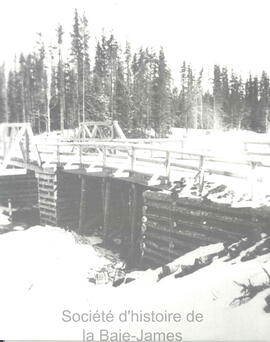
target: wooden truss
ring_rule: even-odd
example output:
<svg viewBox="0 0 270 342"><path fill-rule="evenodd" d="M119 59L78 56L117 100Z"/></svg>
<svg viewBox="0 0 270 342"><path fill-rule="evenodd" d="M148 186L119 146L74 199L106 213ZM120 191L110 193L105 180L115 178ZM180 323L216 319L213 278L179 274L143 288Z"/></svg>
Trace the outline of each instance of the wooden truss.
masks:
<svg viewBox="0 0 270 342"><path fill-rule="evenodd" d="M126 137L121 128L118 122L119 121L113 120L115 121L95 122L96 121L85 122L80 124L78 133L77 138L79 139L83 139L87 140L92 139L101 139L110 140L118 138L125 140L127 138Z"/></svg>
<svg viewBox="0 0 270 342"><path fill-rule="evenodd" d="M30 161L30 149L32 154L34 154L34 159L40 167L42 163L38 149L36 144L34 140L34 137L30 123L4 123L0 125L0 135L3 159L1 164L0 169L6 169L10 165L12 165L12 161L14 158L22 160L26 168Z"/></svg>

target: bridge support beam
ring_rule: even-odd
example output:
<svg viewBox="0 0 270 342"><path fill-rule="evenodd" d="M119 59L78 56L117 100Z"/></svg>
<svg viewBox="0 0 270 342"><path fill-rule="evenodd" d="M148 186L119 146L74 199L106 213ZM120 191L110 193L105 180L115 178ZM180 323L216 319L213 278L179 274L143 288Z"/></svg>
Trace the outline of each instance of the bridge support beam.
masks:
<svg viewBox="0 0 270 342"><path fill-rule="evenodd" d="M78 231L80 235L81 234L83 230L85 222L86 207L86 203L87 199L86 194L87 189L86 184L86 178L83 174L81 177L81 189L80 204L79 223Z"/></svg>
<svg viewBox="0 0 270 342"><path fill-rule="evenodd" d="M109 220L110 206L110 202L111 184L110 179L106 178L103 178L102 183L102 192L103 212L103 234L105 243L107 243L108 238Z"/></svg>
<svg viewBox="0 0 270 342"><path fill-rule="evenodd" d="M130 187L130 238L130 244L129 263L133 263L135 255L137 241L138 221L137 217L138 215L138 204L139 206L138 199L138 189L136 185L137 184L132 183Z"/></svg>

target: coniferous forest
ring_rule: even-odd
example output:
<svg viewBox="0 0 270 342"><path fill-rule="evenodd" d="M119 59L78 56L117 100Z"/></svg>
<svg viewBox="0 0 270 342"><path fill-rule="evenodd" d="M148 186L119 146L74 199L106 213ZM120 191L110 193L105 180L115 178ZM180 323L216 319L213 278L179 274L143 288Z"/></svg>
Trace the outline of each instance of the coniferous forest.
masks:
<svg viewBox="0 0 270 342"><path fill-rule="evenodd" d="M155 51L149 48L142 48L133 54L129 41L123 47L118 43L113 34L107 36L103 34L96 43L95 51L89 51L89 42L91 38L86 17L75 10L74 14L72 32L66 32L60 24L56 29L55 45L46 48L40 33L33 52L17 55L12 70L5 70L4 64L0 68L0 122L31 122L34 132L39 133L46 131L78 127L80 122L91 121L118 120L121 126L128 136L143 137L146 131L152 128L158 138L165 136L170 126L205 129L243 129L263 133L268 131L270 99L269 77L264 70L260 76L249 75L247 79L224 66L214 65L211 79L207 80L209 86L206 92L203 88L204 70L196 73L191 65L179 59L179 71L181 79L178 85L174 84L164 50ZM72 46L66 46L65 39L68 36Z"/></svg>

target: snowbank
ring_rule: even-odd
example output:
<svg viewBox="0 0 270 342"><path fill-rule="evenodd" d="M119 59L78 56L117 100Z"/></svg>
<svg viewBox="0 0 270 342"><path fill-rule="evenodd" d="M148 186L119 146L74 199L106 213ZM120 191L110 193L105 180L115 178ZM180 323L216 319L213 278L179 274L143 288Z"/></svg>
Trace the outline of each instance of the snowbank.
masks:
<svg viewBox="0 0 270 342"><path fill-rule="evenodd" d="M139 279L115 288L110 285L95 285L88 281L90 270L99 270L112 264L112 256L95 246L96 240L80 240L76 234L58 228L36 226L24 231L7 233L0 235L0 323L0 335L6 339L42 339L83 340L83 334L91 330L97 337L101 328L105 328L111 331L127 331L139 337L142 326L148 332L162 331L181 332L183 340L208 341L226 340L235 341L269 341L270 332L269 315L263 310L266 304L265 298L270 292L269 288L261 292L247 303L240 306L230 306L233 299L240 296L241 287L234 282L247 283L249 278L254 285L268 280L263 268L270 272L270 254L266 254L245 262L240 262L240 256L227 262L225 257L214 259L211 264L181 278L175 278L175 272L158 281L158 276L161 269L130 273L128 276ZM72 322L68 323L63 322L63 309L73 313L94 312L103 310L112 312L116 316L125 310L161 313L167 312L182 313L182 322L143 323L139 322L128 323L115 321L111 323ZM174 264L178 265L189 264L196 258L219 252L223 249L221 243L195 250L176 260ZM189 322L185 320L186 314L192 310L203 315L203 322Z"/></svg>

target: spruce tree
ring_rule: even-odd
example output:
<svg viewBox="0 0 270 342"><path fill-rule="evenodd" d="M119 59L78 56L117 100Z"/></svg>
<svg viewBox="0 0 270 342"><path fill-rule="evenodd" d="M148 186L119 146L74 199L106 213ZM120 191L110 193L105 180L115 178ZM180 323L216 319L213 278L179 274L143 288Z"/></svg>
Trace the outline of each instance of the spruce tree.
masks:
<svg viewBox="0 0 270 342"><path fill-rule="evenodd" d="M75 93L75 110L74 114L77 121L77 125L81 124L82 118L82 87L83 87L82 83L83 77L82 78L83 70L83 44L81 32L80 19L76 8L74 12L74 17L73 30L71 34L72 41L71 42L71 58L72 56L71 62L73 65L76 78L76 82L74 91Z"/></svg>
<svg viewBox="0 0 270 342"><path fill-rule="evenodd" d="M93 71L93 75L92 92L93 96L92 97L93 119L96 120L101 120L105 118L105 114L108 103L107 94L105 94L105 82L107 73L106 72L106 49L104 43L98 42L96 48L95 58L95 62ZM102 38L105 40L105 37Z"/></svg>
<svg viewBox="0 0 270 342"><path fill-rule="evenodd" d="M115 115L115 119L119 121L120 126L126 131L128 131L129 125L129 96L125 81L124 74L124 69L121 60L119 59L117 63L116 75L115 88L114 101Z"/></svg>
<svg viewBox="0 0 270 342"><path fill-rule="evenodd" d="M64 70L62 54L63 34L64 34L63 30L62 25L58 25L57 29L57 33L58 53L58 83L59 102L60 114L60 130L63 131L65 127L65 94L64 87L65 89L64 78Z"/></svg>
<svg viewBox="0 0 270 342"><path fill-rule="evenodd" d="M224 128L231 128L232 126L231 115L230 111L229 86L228 71L226 67L223 67L221 73L220 78L221 76L221 101L220 114Z"/></svg>
<svg viewBox="0 0 270 342"><path fill-rule="evenodd" d="M92 98L90 94L91 90L91 72L90 67L89 46L89 42L90 36L88 30L88 21L84 13L81 19L82 41L83 50L82 81L82 120L84 123L86 119L90 121L92 109Z"/></svg>
<svg viewBox="0 0 270 342"><path fill-rule="evenodd" d="M169 125L171 121L170 100L170 72L167 66L163 49L161 48L159 52L159 56L156 64L154 67L152 91L152 113L151 117L152 123L152 127L154 127L155 131L158 136L164 136L168 130Z"/></svg>
<svg viewBox="0 0 270 342"><path fill-rule="evenodd" d="M215 64L214 69L213 92L213 128L215 129L220 128L222 119L221 120L222 114L222 92L221 73L220 66Z"/></svg>
<svg viewBox="0 0 270 342"><path fill-rule="evenodd" d="M3 63L0 67L0 123L3 122L7 122L7 91L6 87L5 70L5 66Z"/></svg>
<svg viewBox="0 0 270 342"><path fill-rule="evenodd" d="M8 122L18 122L17 112L16 99L16 73L12 71L10 71L8 75L7 93L8 113Z"/></svg>
<svg viewBox="0 0 270 342"><path fill-rule="evenodd" d="M229 97L230 111L230 116L229 127L232 128L241 129L244 112L244 95L242 81L240 77L239 77L232 71L231 75L230 84L230 93Z"/></svg>
<svg viewBox="0 0 270 342"><path fill-rule="evenodd" d="M270 104L270 93L269 78L266 72L264 70L261 76L259 88L259 93L260 101L259 99L258 118L258 128L259 132L263 132L263 133L268 131L269 114Z"/></svg>
<svg viewBox="0 0 270 342"><path fill-rule="evenodd" d="M128 129L131 129L132 125L131 120L132 96L132 83L131 64L132 58L131 54L131 50L130 43L126 41L126 45L124 54L125 58L124 69L124 76L125 82L126 94L127 108L126 106L127 114L127 123Z"/></svg>

